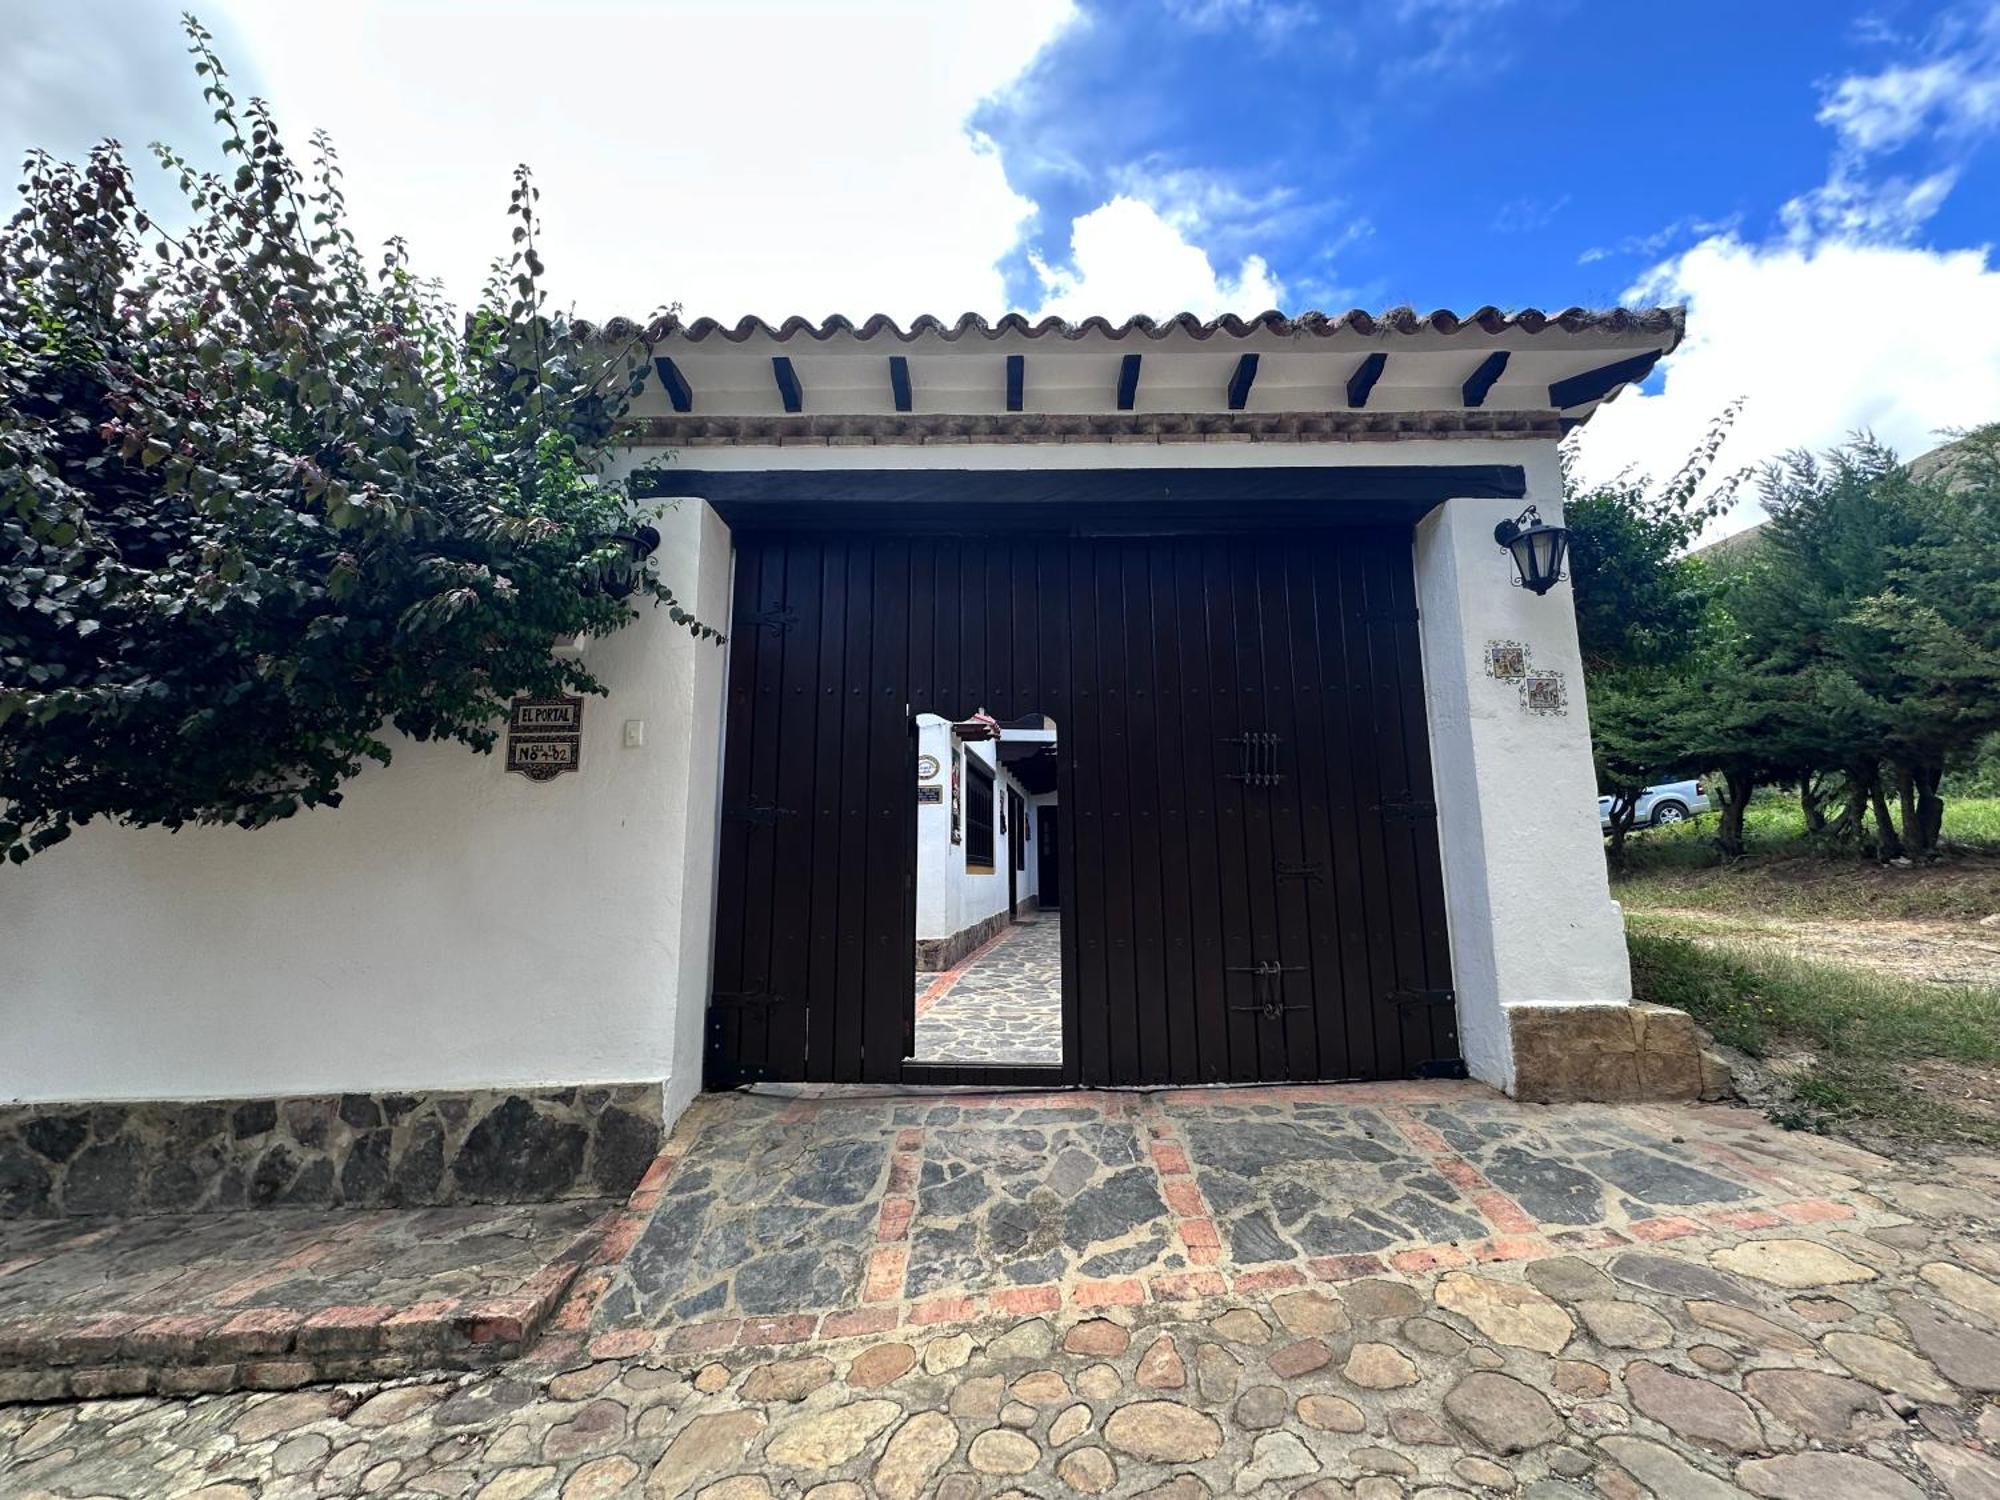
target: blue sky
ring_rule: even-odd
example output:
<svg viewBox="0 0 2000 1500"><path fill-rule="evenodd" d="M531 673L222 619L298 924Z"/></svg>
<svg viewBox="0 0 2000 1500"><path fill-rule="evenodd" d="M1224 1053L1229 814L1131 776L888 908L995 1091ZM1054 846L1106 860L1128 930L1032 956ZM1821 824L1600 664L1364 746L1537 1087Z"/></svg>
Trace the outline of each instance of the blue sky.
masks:
<svg viewBox="0 0 2000 1500"><path fill-rule="evenodd" d="M1214 0L1096 2L1038 58L1021 83L973 117L999 146L1010 183L1040 208L1029 235L1048 259L1066 259L1069 222L1124 190L1171 209L1219 265L1261 253L1295 306L1612 303L1649 266L1728 226L1754 241L1782 232L1781 206L1825 179L1835 139L1815 117L1832 82L1926 56L1947 18L1978 13L1949 7L1761 0L1648 6L1608 3L1253 4ZM1965 152L1924 136L1872 164L1879 175L1924 174L1957 159L1964 173L1927 228L1937 243L1977 244L1993 232L1997 167L1981 141ZM1039 287L1024 243L1007 259L1009 293L1031 304Z"/></svg>
<svg viewBox="0 0 2000 1500"><path fill-rule="evenodd" d="M268 96L294 142L321 125L338 140L362 237L405 236L418 265L467 298L504 242L507 175L518 160L537 169L554 293L593 318L680 305L688 315L1101 313L1453 307L1685 302L1690 339L1646 384L1598 413L1583 439L1586 471L1670 471L1725 403L1748 401L1723 457L1734 468L1866 428L1915 453L1952 427L2000 418L2000 278L1991 247L2000 198L2000 0L1683 0L1668 6L1580 0L587 0L348 0L338 5L206 0L201 7L243 93ZM11 52L0 78L0 153L38 144L75 156L104 134L198 150L209 129L176 29L180 0L4 0Z"/></svg>

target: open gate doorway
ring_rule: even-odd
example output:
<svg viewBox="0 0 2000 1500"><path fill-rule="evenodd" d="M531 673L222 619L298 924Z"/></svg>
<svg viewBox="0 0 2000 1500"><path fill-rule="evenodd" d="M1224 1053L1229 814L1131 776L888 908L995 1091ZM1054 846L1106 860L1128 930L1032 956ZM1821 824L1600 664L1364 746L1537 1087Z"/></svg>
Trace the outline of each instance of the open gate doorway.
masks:
<svg viewBox="0 0 2000 1500"><path fill-rule="evenodd" d="M708 1018L707 1083L717 1088L753 1081L1118 1085L1389 1078L1453 1070L1459 1057L1418 641L1409 526L1176 537L897 535L851 531L739 531L728 690L714 982ZM976 707L1001 725L1039 714L1061 728L1052 837L1035 828L1052 860L1060 907L1061 1061L1023 1066L915 1061L916 839L925 794L913 726L922 712L955 717Z"/></svg>

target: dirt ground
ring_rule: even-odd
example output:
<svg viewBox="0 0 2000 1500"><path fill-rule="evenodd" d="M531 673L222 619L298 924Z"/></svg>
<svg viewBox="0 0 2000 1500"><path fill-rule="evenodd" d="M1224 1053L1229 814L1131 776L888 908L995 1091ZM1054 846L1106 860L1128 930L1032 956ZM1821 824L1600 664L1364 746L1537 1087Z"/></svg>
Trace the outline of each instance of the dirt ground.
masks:
<svg viewBox="0 0 2000 1500"><path fill-rule="evenodd" d="M1810 920L1785 917L1756 917L1668 907L1646 907L1643 914L1687 923L1685 935L1694 941L1722 946L1756 945L1772 948L1800 959L1863 968L1898 978L1953 985L2000 987L2000 927L1987 927L1976 921L1940 919L1875 920L1861 919Z"/></svg>

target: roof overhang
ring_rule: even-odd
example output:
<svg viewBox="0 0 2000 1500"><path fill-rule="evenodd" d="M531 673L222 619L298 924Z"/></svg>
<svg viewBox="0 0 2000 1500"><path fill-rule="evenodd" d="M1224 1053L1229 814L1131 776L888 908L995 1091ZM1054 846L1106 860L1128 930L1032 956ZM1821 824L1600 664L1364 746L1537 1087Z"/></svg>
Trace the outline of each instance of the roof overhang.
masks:
<svg viewBox="0 0 2000 1500"><path fill-rule="evenodd" d="M695 445L845 440L891 444L955 438L1004 442L1130 436L1170 439L1224 433L1304 440L1351 437L1560 436L1649 370L1684 336L1684 308L1499 312L1322 315L1108 320L921 318L906 329L889 319L718 323L608 324L600 335L646 342L657 371L634 411L642 442Z"/></svg>

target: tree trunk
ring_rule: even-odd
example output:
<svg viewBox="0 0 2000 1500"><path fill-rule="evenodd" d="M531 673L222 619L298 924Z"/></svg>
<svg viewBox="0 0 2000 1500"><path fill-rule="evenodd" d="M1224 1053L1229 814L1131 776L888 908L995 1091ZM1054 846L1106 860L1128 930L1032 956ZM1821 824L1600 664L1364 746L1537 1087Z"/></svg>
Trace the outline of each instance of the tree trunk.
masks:
<svg viewBox="0 0 2000 1500"><path fill-rule="evenodd" d="M1858 843L1865 838L1865 820L1867 812L1866 779L1874 774L1851 769L1847 774L1844 795L1845 804L1841 813L1829 827L1829 835L1837 840L1852 836Z"/></svg>
<svg viewBox="0 0 2000 1500"><path fill-rule="evenodd" d="M1904 853L1908 854L1921 851L1922 841L1918 822L1917 801L1913 773L1909 765L1899 764L1895 767L1901 840Z"/></svg>
<svg viewBox="0 0 2000 1500"><path fill-rule="evenodd" d="M1730 772L1725 774L1722 790L1722 804L1718 832L1718 842L1725 860L1732 861L1742 859L1745 853L1744 830L1745 813L1756 788L1751 776Z"/></svg>
<svg viewBox="0 0 2000 1500"><path fill-rule="evenodd" d="M1880 776L1876 775L1870 778L1868 789L1873 810L1877 833L1876 857L1884 863L1903 857L1903 845L1892 822Z"/></svg>
<svg viewBox="0 0 2000 1500"><path fill-rule="evenodd" d="M1827 828L1827 820L1825 812L1825 791L1816 774L1810 772L1801 777L1799 785L1800 802L1808 834L1816 836L1824 834Z"/></svg>
<svg viewBox="0 0 2000 1500"><path fill-rule="evenodd" d="M1636 820L1638 789L1624 789L1612 794L1610 846L1609 858L1613 866L1623 869L1626 857L1626 839Z"/></svg>
<svg viewBox="0 0 2000 1500"><path fill-rule="evenodd" d="M1916 773L1916 823L1918 835L1916 850L1926 857L1933 857L1938 853L1944 804L1939 792L1943 767L1938 764L1921 766Z"/></svg>

